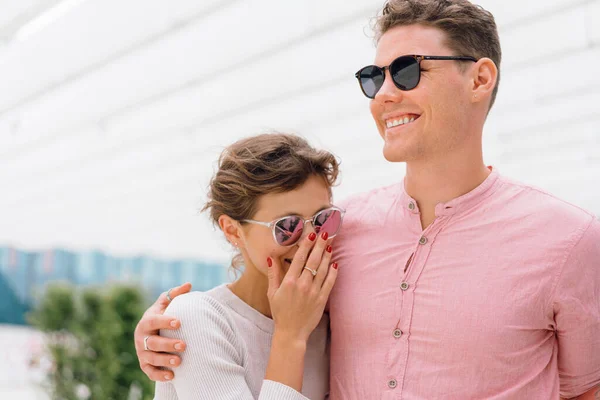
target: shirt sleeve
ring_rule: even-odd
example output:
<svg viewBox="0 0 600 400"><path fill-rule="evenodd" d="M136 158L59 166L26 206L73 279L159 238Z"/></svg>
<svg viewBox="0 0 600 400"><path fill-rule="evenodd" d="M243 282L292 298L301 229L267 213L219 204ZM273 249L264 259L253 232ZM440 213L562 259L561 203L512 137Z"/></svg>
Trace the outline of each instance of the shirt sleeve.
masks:
<svg viewBox="0 0 600 400"><path fill-rule="evenodd" d="M177 394L171 382L156 382L155 386L155 390L154 399L167 400L178 400Z"/></svg>
<svg viewBox="0 0 600 400"><path fill-rule="evenodd" d="M175 370L175 378L165 385L171 385L173 390L158 383L156 387L155 400L255 400L246 380L239 339L225 311L219 303L211 297L197 293L175 297L164 314L177 317L181 322L181 328L177 330L161 330L161 336L183 340L187 344L185 352L180 354L183 363ZM288 386L264 379L258 400L308 400L305 396Z"/></svg>
<svg viewBox="0 0 600 400"><path fill-rule="evenodd" d="M555 290L554 299L554 315L558 345L558 364L560 383L560 396L567 398L577 397L600 383L600 222L594 219L583 231L570 253L564 265Z"/></svg>

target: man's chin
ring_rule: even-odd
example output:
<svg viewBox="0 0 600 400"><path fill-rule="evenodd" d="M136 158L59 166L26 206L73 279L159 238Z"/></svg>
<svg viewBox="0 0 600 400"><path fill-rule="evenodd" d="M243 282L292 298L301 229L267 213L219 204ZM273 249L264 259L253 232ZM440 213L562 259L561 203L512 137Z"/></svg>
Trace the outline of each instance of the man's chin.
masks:
<svg viewBox="0 0 600 400"><path fill-rule="evenodd" d="M383 149L383 154L385 159L390 162L405 162L407 161L406 152L402 149L396 149L391 147L386 144Z"/></svg>

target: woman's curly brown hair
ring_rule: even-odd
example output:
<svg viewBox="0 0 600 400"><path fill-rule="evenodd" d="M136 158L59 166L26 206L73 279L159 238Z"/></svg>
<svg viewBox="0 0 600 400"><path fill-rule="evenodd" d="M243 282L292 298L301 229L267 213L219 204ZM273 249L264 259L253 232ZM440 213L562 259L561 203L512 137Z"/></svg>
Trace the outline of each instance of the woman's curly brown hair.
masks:
<svg viewBox="0 0 600 400"><path fill-rule="evenodd" d="M305 139L296 135L280 133L270 133L244 138L228 146L219 157L217 171L210 182L207 202L201 211L209 211L212 222L217 226L220 215L226 215L237 221L252 218L256 211L259 198L265 194L291 191L301 186L312 176L320 176L330 188L335 184L339 173L339 163L335 156L329 152L313 148ZM232 267L237 268L244 262L238 253L232 261Z"/></svg>

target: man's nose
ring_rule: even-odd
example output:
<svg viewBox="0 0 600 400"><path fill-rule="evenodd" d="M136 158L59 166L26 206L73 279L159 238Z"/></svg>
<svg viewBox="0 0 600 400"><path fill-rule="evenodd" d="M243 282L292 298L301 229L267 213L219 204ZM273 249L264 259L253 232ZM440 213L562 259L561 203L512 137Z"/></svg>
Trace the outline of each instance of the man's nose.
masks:
<svg viewBox="0 0 600 400"><path fill-rule="evenodd" d="M374 100L382 102L391 101L398 102L402 100L403 96L403 92L395 86L390 73L389 69L385 69L385 78L381 88L379 90L375 96Z"/></svg>

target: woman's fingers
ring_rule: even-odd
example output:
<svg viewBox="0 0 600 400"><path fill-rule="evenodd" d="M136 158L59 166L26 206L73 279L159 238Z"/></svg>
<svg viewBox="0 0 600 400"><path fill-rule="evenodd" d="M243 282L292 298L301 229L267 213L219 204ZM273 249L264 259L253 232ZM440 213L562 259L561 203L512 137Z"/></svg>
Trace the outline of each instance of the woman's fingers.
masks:
<svg viewBox="0 0 600 400"><path fill-rule="evenodd" d="M329 266L331 261L333 248L331 244L327 244L317 271L317 274L314 279L314 284L319 288L321 288L328 273Z"/></svg>
<svg viewBox="0 0 600 400"><path fill-rule="evenodd" d="M278 259L270 257L267 259L268 269L267 273L268 281L268 289L267 296L270 300L281 284L281 267Z"/></svg>
<svg viewBox="0 0 600 400"><path fill-rule="evenodd" d="M337 278L338 270L338 263L334 262L327 268L328 272L322 287L320 295L322 300L326 302L329 296Z"/></svg>
<svg viewBox="0 0 600 400"><path fill-rule="evenodd" d="M328 272L333 249L328 246L328 235L325 233L318 237L313 231L307 238L300 243L290 267L277 289L273 291L274 283L270 283L269 295L269 300L276 330L285 332L302 340L307 340L311 333L318 324L322 316L324 308L335 279L335 274ZM270 269L276 268L278 260L271 260L272 265ZM270 282L274 279L273 273L269 271ZM316 271L315 276L310 270Z"/></svg>
<svg viewBox="0 0 600 400"><path fill-rule="evenodd" d="M303 269L308 259L308 255L315 243L315 240L317 236L316 233L312 232L307 237L302 240L297 251L294 256L290 267L284 279L285 280L295 280L300 277L304 270Z"/></svg>
<svg viewBox="0 0 600 400"><path fill-rule="evenodd" d="M313 283L315 276L312 271L318 272L319 267L324 256L325 249L327 245L328 235L326 231L318 237L305 265L308 269L305 268L301 278L303 280L307 283Z"/></svg>

